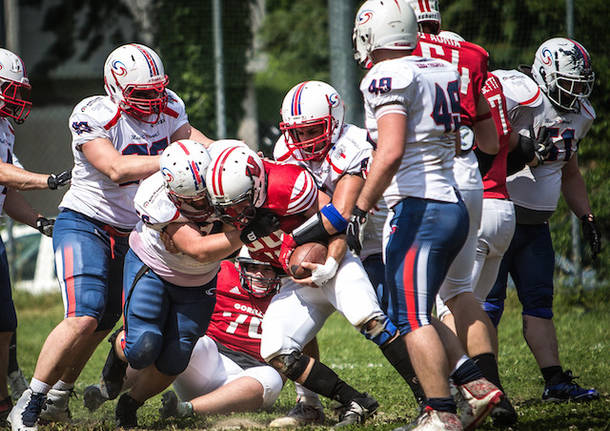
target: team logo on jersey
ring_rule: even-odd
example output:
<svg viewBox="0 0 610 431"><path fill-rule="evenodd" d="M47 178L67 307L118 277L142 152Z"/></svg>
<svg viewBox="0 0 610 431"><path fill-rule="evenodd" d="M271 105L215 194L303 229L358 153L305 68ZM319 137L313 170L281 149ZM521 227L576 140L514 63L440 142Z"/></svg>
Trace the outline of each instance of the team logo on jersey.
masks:
<svg viewBox="0 0 610 431"><path fill-rule="evenodd" d="M362 25L366 23L372 19L373 15L373 11L371 10L363 10L358 17L358 25Z"/></svg>
<svg viewBox="0 0 610 431"><path fill-rule="evenodd" d="M112 63L112 67L115 71L116 76L123 76L127 74L126 66L120 60L116 60Z"/></svg>
<svg viewBox="0 0 610 431"><path fill-rule="evenodd" d="M173 182L174 178L173 174L171 172L168 168L164 167L161 171L164 178L167 183L169 183Z"/></svg>
<svg viewBox="0 0 610 431"><path fill-rule="evenodd" d="M548 48L544 48L546 49L543 49L541 54L542 56L542 62L547 65L551 65L552 63L552 53Z"/></svg>

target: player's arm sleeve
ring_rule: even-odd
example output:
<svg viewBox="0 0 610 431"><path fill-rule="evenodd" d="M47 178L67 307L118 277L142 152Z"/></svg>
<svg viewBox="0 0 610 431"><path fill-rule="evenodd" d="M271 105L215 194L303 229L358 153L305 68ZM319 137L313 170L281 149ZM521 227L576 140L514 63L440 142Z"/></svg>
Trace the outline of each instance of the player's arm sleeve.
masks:
<svg viewBox="0 0 610 431"><path fill-rule="evenodd" d="M410 101L411 86L414 78L412 72L408 69L390 68L381 63L378 68L372 69L363 80L360 87L365 102L375 114L378 119L378 112L385 112L386 114L388 109L399 109L408 105ZM390 106L380 111L381 107Z"/></svg>
<svg viewBox="0 0 610 431"><path fill-rule="evenodd" d="M78 104L69 118L69 126L72 137L72 147L81 152L82 145L95 139L101 138L113 141L110 130L113 125L113 118L121 113L117 112L113 112L108 107L101 104L95 104L97 109L94 112L92 106L85 106L82 110L80 107L82 103Z"/></svg>

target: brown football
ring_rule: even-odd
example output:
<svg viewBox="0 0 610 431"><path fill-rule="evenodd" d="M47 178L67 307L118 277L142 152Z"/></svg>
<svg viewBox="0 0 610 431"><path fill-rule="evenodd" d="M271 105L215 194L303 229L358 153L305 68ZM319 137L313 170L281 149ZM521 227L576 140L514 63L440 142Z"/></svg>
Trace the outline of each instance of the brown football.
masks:
<svg viewBox="0 0 610 431"><path fill-rule="evenodd" d="M311 276L311 271L302 267L301 262L308 262L321 264L325 264L327 253L327 247L323 244L316 242L311 242L300 245L295 249L290 257L289 264L290 275L297 279L302 279Z"/></svg>

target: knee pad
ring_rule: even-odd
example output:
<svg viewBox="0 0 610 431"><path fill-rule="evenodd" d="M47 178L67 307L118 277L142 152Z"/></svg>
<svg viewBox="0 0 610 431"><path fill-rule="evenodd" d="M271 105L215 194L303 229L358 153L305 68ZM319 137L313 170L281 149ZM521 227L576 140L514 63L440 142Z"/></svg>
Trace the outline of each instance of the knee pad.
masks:
<svg viewBox="0 0 610 431"><path fill-rule="evenodd" d="M155 363L161 351L163 341L163 337L159 334L151 332L144 332L131 346L124 350L125 355L131 367L135 369L143 369Z"/></svg>
<svg viewBox="0 0 610 431"><path fill-rule="evenodd" d="M367 321L362 327L360 331L367 339L372 341L380 347L384 345L396 335L398 330L394 324L384 315L378 315Z"/></svg>
<svg viewBox="0 0 610 431"><path fill-rule="evenodd" d="M272 365L275 368L290 379L295 380L301 376L306 369L309 362L309 357L305 356L299 351L293 351L287 354L281 354L277 356L269 361Z"/></svg>
<svg viewBox="0 0 610 431"><path fill-rule="evenodd" d="M491 321L496 328L498 326L504 309L504 303L503 301L496 304L485 301L483 305L484 310L486 311Z"/></svg>
<svg viewBox="0 0 610 431"><path fill-rule="evenodd" d="M522 311L522 315L527 315L539 318L548 319L552 319L553 315L552 309L550 308L542 307L544 308L539 308L525 309Z"/></svg>

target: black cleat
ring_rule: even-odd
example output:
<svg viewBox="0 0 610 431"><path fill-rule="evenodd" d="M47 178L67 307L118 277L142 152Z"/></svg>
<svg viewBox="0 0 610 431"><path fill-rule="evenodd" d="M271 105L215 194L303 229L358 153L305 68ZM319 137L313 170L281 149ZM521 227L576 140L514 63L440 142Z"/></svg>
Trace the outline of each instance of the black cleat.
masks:
<svg viewBox="0 0 610 431"><path fill-rule="evenodd" d="M115 342L118 335L124 329L120 328L111 335L108 340L111 345L102 373L100 385L101 392L104 397L110 400L115 399L120 394L124 381L128 364L128 363L121 360L115 352Z"/></svg>
<svg viewBox="0 0 610 431"><path fill-rule="evenodd" d="M506 395L501 398L499 403L493 408L490 414L493 420L494 427L507 427L512 426L516 424L518 420L518 415L507 396Z"/></svg>
<svg viewBox="0 0 610 431"><path fill-rule="evenodd" d="M131 428L135 428L138 426L137 419L137 409L144 404L134 399L126 393L120 397L115 410L115 419L117 427L121 427L126 429Z"/></svg>
<svg viewBox="0 0 610 431"><path fill-rule="evenodd" d="M343 411L339 418L341 420L332 428L336 428L354 424L362 424L364 421L375 413L379 406L377 400L366 393L363 393L361 397L355 398L342 408Z"/></svg>
<svg viewBox="0 0 610 431"><path fill-rule="evenodd" d="M566 370L561 377L559 383L552 385L547 385L544 390L542 397L542 401L547 402L583 401L589 401L599 398L599 393L594 389L586 389L577 384L574 380L579 377L572 375L571 370Z"/></svg>

